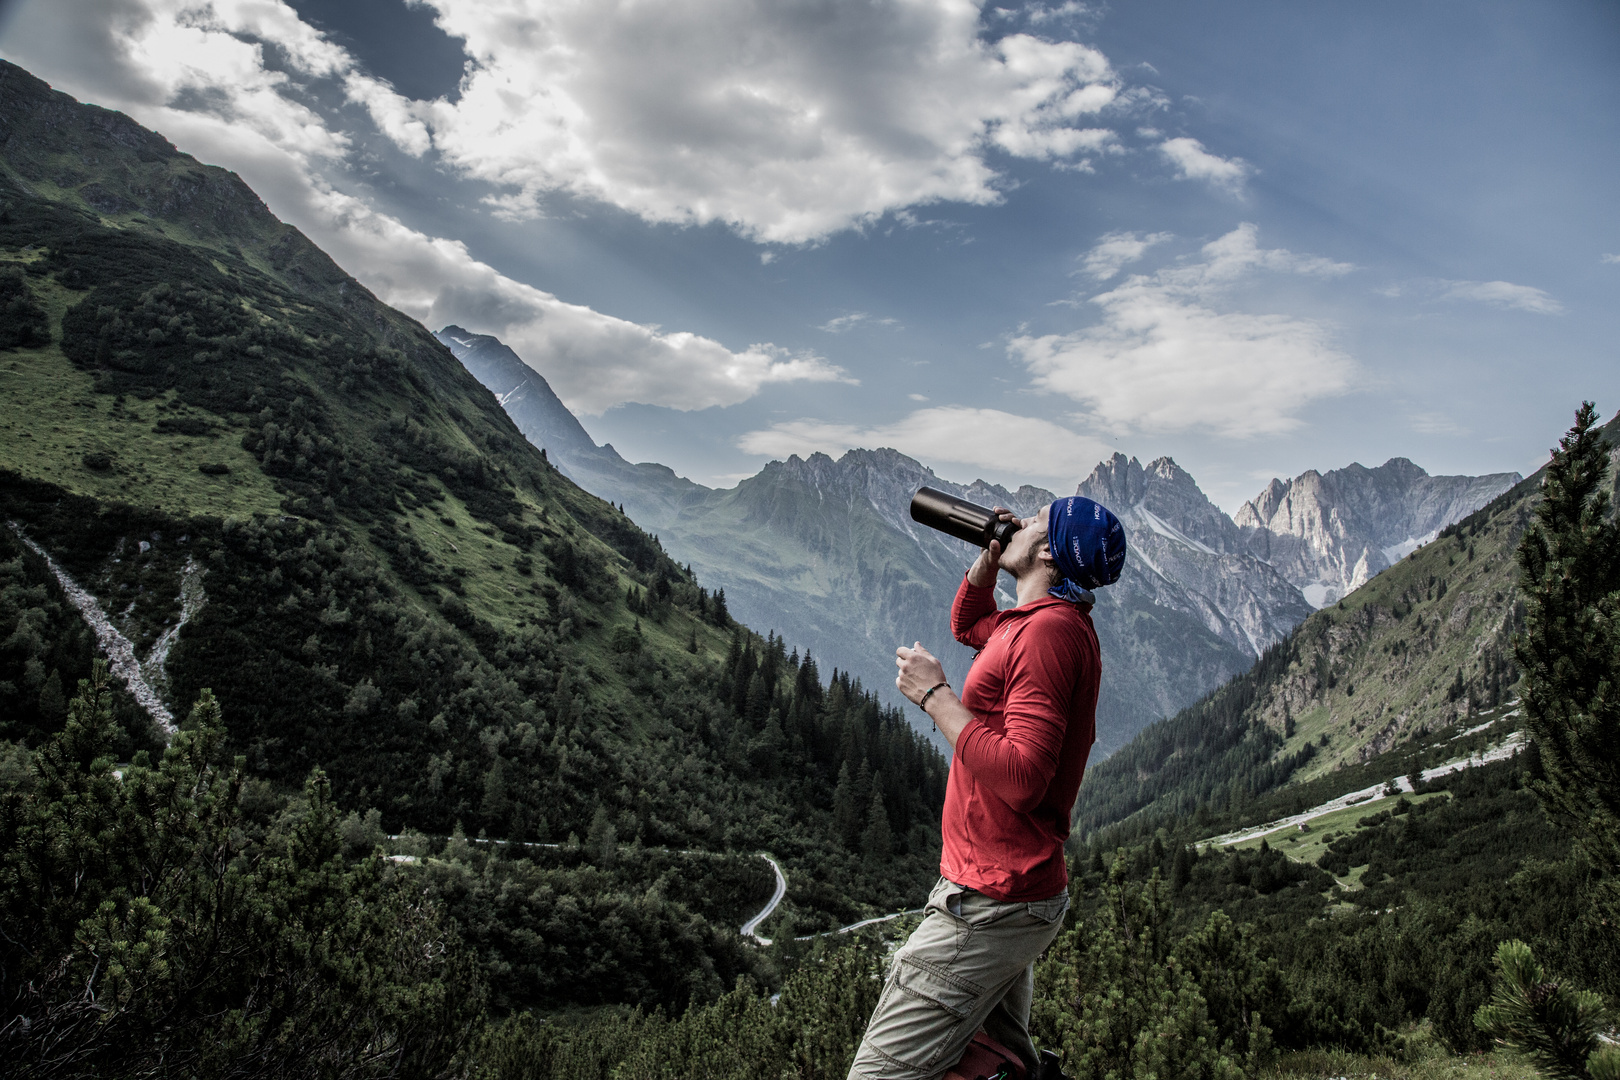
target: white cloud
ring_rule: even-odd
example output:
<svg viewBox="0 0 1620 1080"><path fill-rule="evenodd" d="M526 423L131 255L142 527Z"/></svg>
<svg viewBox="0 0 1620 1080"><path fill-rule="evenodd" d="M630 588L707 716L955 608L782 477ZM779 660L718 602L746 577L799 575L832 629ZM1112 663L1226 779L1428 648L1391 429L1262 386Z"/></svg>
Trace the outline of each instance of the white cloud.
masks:
<svg viewBox="0 0 1620 1080"><path fill-rule="evenodd" d="M473 257L460 242L424 235L323 180L324 166L344 160L351 142L299 99L294 75L337 81L347 98L366 105L382 127L406 145L422 145L426 130L387 87L357 70L348 55L298 19L290 7L275 0L217 0L199 8L184 0L151 0L111 5L34 2L12 16L4 53L72 94L126 112L201 159L236 170L279 216L295 225L382 299L433 327L452 322L499 336L545 375L566 405L589 415L626 402L649 402L684 410L739 403L773 382L850 380L842 370L811 353L791 355L767 343L736 352L709 338L645 326L594 311L504 276ZM266 66L264 41L280 46L289 75Z"/></svg>
<svg viewBox="0 0 1620 1080"><path fill-rule="evenodd" d="M1150 275L1133 275L1111 291L1090 298L1103 312L1101 323L1069 334L1015 337L1008 352L1028 366L1038 387L1064 394L1086 406L1089 420L1115 432L1205 430L1228 438L1288 432L1301 425L1296 412L1308 402L1345 392L1356 369L1353 360L1334 346L1332 328L1313 320L1277 314L1255 314L1217 309L1228 288L1258 270L1331 277L1353 269L1347 264L1257 246L1255 226L1245 224L1204 246L1201 260L1179 264Z"/></svg>
<svg viewBox="0 0 1620 1080"><path fill-rule="evenodd" d="M1457 423L1453 418L1441 412L1427 411L1412 413L1409 418L1412 430L1418 434L1446 436L1461 436L1469 434L1470 429Z"/></svg>
<svg viewBox="0 0 1620 1080"><path fill-rule="evenodd" d="M655 223L722 223L755 240L803 244L873 220L887 212L942 200L986 205L1000 199L990 150L1033 159L1063 159L1108 148L1115 136L1093 119L1116 101L1123 85L1101 52L1079 43L1012 34L990 42L981 34L980 5L972 0L919 0L889 5L843 0L813 6L732 0L610 5L590 0L426 0L444 31L463 40L472 62L457 99L395 107L425 124L438 151L450 166L499 188L491 203L499 212L519 216L537 212L547 192L561 191L607 202Z"/></svg>
<svg viewBox="0 0 1620 1080"><path fill-rule="evenodd" d="M952 463L1015 477L1036 477L1074 483L1114 450L1112 446L1052 422L991 409L954 406L920 409L893 423L866 427L801 418L742 435L737 444L746 452L777 457L823 452L835 457L852 448L892 447L927 464Z"/></svg>
<svg viewBox="0 0 1620 1080"><path fill-rule="evenodd" d="M348 141L300 103L311 98L303 82L325 80L409 155L429 155L495 189L485 200L497 215L536 215L550 192L600 200L657 223L725 225L758 242L805 243L934 201L995 204L1005 185L991 158L998 153L1089 171L1094 154L1122 152L1118 138L1099 117L1156 107L1160 99L1143 88L1128 88L1096 48L1019 33L991 40L983 33L978 0L910 0L900 3L834 0L816 7L745 0L692 0L662 4L603 4L595 0L426 0L442 30L464 42L468 67L456 100L412 101L360 68L349 54L306 23L283 0L26 0L8 29L8 50L49 61L35 66L55 78L65 73L105 88L101 100L171 104L184 86L214 94L245 123L280 123L288 146L305 136L334 143L321 153L343 154ZM1068 18L1081 8L1066 3L1052 12Z"/></svg>
<svg viewBox="0 0 1620 1080"><path fill-rule="evenodd" d="M1154 233L1139 237L1136 233L1119 231L1105 234L1094 247L1083 256L1082 271L1097 281L1107 280L1117 275L1125 265L1141 258L1149 248L1172 239L1172 234L1165 232Z"/></svg>
<svg viewBox="0 0 1620 1080"><path fill-rule="evenodd" d="M1482 302L1505 308L1511 308L1539 314L1561 314L1565 310L1562 304L1541 289L1502 281L1479 282L1475 281L1445 281L1442 298Z"/></svg>
<svg viewBox="0 0 1620 1080"><path fill-rule="evenodd" d="M1046 8L1037 6L1028 11L1028 22L1037 25L1051 21L1083 17L1094 14L1088 6L1075 0L1067 0L1054 7Z"/></svg>
<svg viewBox="0 0 1620 1080"><path fill-rule="evenodd" d="M864 325L891 327L899 325L899 321L891 317L876 318L865 312L852 312L845 315L836 317L817 327L817 329L834 334L843 333Z"/></svg>
<svg viewBox="0 0 1620 1080"><path fill-rule="evenodd" d="M1178 168L1181 179L1208 181L1214 186L1233 192L1238 192L1251 170L1247 163L1238 158L1226 159L1208 152L1198 140L1187 137L1178 137L1166 141L1159 146L1161 153Z"/></svg>
<svg viewBox="0 0 1620 1080"><path fill-rule="evenodd" d="M1620 264L1620 254L1606 253L1600 256L1602 264Z"/></svg>

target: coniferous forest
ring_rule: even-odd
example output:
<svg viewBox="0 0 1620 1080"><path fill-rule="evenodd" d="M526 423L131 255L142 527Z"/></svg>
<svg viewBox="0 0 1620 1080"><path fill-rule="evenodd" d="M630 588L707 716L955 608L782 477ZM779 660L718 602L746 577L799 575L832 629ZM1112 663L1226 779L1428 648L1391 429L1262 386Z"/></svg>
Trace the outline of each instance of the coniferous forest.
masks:
<svg viewBox="0 0 1620 1080"><path fill-rule="evenodd" d="M946 763L902 715L773 632L752 630L618 509L578 489L518 434L497 403L424 328L378 302L229 174L200 165L127 118L75 102L0 63L0 368L12 382L0 418L0 1049L12 1076L842 1077L907 918L836 930L920 905L937 871ZM1613 1080L1620 1058L1601 1039L1620 1000L1617 680L1620 562L1612 447L1586 406L1547 469L1268 651L1253 669L1092 769L1076 811L1069 924L1038 966L1034 1034L1084 1080L1249 1077L1316 1054L1376 1055L1388 1068L1498 1048L1552 1077ZM1354 683L1365 700L1439 644L1448 574L1482 569L1494 549L1518 560L1494 587L1506 616L1456 669L1451 712L1328 768L1334 732L1306 739L1291 710ZM1260 836L1246 831L1338 799L1334 814ZM739 928L772 899L779 865L787 893L754 938Z"/></svg>

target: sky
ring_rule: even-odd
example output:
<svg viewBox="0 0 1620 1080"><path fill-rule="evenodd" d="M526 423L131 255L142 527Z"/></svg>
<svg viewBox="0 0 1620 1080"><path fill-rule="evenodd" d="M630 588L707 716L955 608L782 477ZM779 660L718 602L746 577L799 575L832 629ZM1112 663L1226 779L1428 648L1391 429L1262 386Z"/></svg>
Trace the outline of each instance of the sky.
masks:
<svg viewBox="0 0 1620 1080"><path fill-rule="evenodd" d="M1230 513L1273 478L1406 456L1434 473L1532 472L1585 398L1609 415L1620 409L1620 137L1620 6L1611 2L1140 0L1127 4L902 0L15 0L0 7L0 54L77 98L126 112L203 161L229 168L375 293L436 330L449 323L500 337L546 378L597 440L711 486L728 486L787 454L891 445L958 482L1032 483L1066 493L1108 454L1174 458Z"/></svg>

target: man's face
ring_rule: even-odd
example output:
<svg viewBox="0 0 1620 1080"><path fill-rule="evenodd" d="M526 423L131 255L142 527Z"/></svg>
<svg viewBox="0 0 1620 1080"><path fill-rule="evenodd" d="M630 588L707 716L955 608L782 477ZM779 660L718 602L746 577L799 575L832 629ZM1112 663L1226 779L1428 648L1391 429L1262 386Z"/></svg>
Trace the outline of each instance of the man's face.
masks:
<svg viewBox="0 0 1620 1080"><path fill-rule="evenodd" d="M1047 530L1049 506L1043 506L1037 514L1028 518L1020 519L1020 529L1011 539L1001 557L1001 567L1017 579L1038 568L1048 568L1053 565L1048 544Z"/></svg>

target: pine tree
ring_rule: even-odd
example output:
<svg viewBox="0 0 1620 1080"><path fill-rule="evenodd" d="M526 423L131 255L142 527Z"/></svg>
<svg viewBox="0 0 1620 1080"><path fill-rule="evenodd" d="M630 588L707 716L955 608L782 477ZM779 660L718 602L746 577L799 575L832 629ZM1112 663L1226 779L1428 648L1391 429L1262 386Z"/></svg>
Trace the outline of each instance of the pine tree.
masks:
<svg viewBox="0 0 1620 1080"><path fill-rule="evenodd" d="M1144 885L1134 886L1127 879L1127 859L1121 849L1110 870L1104 910L1095 920L1061 934L1036 967L1036 989L1030 1029L1042 1046L1061 1049L1068 1071L1078 1076L1113 1077L1124 1080L1176 1077L1186 1080L1241 1080L1250 1043L1262 1048L1263 1034L1239 1047L1230 1039L1223 1045L1205 999L1185 960L1173 954L1170 927L1173 911L1168 888L1156 869Z"/></svg>
<svg viewBox="0 0 1620 1080"><path fill-rule="evenodd" d="M140 755L115 776L110 748L117 732L105 662L98 660L68 707L67 726L34 756L32 789L0 794L0 998L7 1002L8 1022L0 1028L0 1057L17 1076L294 1075L318 1061L329 1076L441 1075L463 1044L481 1010L484 991L455 933L436 906L386 881L381 857L350 860L329 783L318 769L310 774L298 812L283 814L267 838L255 842L242 826L242 764L222 765L225 730L218 703L205 691L155 768Z"/></svg>
<svg viewBox="0 0 1620 1080"><path fill-rule="evenodd" d="M1499 976L1490 1002L1476 1010L1474 1024L1501 1042L1522 1051L1548 1080L1620 1080L1620 1048L1604 1045L1598 1036L1609 1025L1600 995L1587 991L1576 991L1556 981L1548 980L1528 945L1514 939L1500 944L1495 961Z"/></svg>
<svg viewBox="0 0 1620 1080"><path fill-rule="evenodd" d="M866 826L861 837L861 846L868 870L875 873L881 871L892 854L892 835L879 777L874 779L870 806L868 811Z"/></svg>
<svg viewBox="0 0 1620 1080"><path fill-rule="evenodd" d="M1515 639L1515 655L1524 675L1523 698L1526 724L1539 754L1542 775L1529 783L1549 815L1568 824L1595 865L1611 876L1620 871L1620 529L1612 518L1606 489L1610 450L1595 427L1596 409L1587 401L1551 459L1535 520L1518 547L1521 581L1527 610L1525 631Z"/></svg>
<svg viewBox="0 0 1620 1080"><path fill-rule="evenodd" d="M594 813L587 833L586 846L593 860L600 866L610 868L616 863L618 853L616 829L605 806L599 804Z"/></svg>
<svg viewBox="0 0 1620 1080"><path fill-rule="evenodd" d="M859 827L859 812L854 789L854 783L847 760L839 766L833 799L833 814L835 829L847 846L853 848L853 840Z"/></svg>

